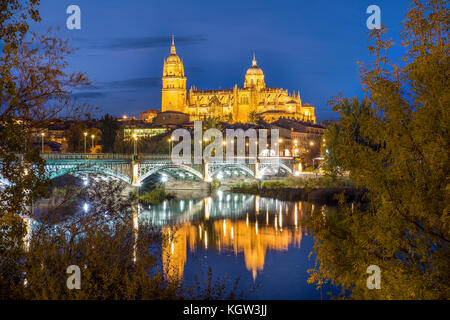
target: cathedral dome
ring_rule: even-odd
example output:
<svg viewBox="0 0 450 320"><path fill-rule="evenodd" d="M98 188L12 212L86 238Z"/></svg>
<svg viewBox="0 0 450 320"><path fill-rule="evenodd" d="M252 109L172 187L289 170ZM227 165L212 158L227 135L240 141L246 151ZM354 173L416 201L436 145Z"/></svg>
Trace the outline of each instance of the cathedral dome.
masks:
<svg viewBox="0 0 450 320"><path fill-rule="evenodd" d="M264 75L264 74L261 68L260 69L257 65L257 63L254 55L252 63L252 67L250 67L247 71L246 75Z"/></svg>
<svg viewBox="0 0 450 320"><path fill-rule="evenodd" d="M244 88L252 88L261 89L265 88L264 75L262 69L257 66L257 63L254 54L253 58L252 65L247 71L245 77Z"/></svg>
<svg viewBox="0 0 450 320"><path fill-rule="evenodd" d="M172 55L172 54L168 56L166 60L166 63L171 64L180 64L181 62L181 61L178 55Z"/></svg>

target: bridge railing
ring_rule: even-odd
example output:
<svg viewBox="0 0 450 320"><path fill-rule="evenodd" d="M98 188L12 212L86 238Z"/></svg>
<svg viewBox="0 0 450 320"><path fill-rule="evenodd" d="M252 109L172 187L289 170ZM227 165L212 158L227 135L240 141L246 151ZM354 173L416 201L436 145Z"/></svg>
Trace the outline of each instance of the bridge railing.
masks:
<svg viewBox="0 0 450 320"><path fill-rule="evenodd" d="M41 153L41 157L46 160L130 160L134 157L130 154L124 154L102 153L97 154L89 153ZM247 156L241 157L228 157L224 156L222 160L216 160L212 159L209 163L216 163L233 161L236 162L249 162L251 161L256 162L256 157L251 157ZM167 154L139 154L136 159L143 160L171 160L171 155ZM275 161L288 162L294 159L291 157L261 157L261 156L257 159L262 162L271 162ZM202 158L191 157L192 164L199 162L193 160L202 160Z"/></svg>
<svg viewBox="0 0 450 320"><path fill-rule="evenodd" d="M99 154L85 153L87 154L81 153L41 153L41 158L48 160L127 160L132 158L132 155L126 154Z"/></svg>

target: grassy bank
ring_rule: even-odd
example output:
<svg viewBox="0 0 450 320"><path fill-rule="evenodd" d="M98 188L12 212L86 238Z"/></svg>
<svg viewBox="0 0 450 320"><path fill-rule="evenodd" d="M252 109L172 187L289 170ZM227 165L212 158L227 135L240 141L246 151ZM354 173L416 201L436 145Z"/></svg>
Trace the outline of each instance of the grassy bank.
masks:
<svg viewBox="0 0 450 320"><path fill-rule="evenodd" d="M325 204L337 204L339 195L343 194L347 202L361 201L365 191L357 188L351 180L343 179L333 180L327 177L315 178L306 178L290 177L283 180L264 181L260 183L244 183L235 185L231 189L232 192L259 195L265 197L269 197L287 201L307 201Z"/></svg>
<svg viewBox="0 0 450 320"><path fill-rule="evenodd" d="M156 187L152 190L144 192L143 193L139 195L139 202L143 203L145 205L156 205L160 204L165 200L169 200L175 198L173 197L175 196L170 193L166 192L164 186L160 185L156 185Z"/></svg>

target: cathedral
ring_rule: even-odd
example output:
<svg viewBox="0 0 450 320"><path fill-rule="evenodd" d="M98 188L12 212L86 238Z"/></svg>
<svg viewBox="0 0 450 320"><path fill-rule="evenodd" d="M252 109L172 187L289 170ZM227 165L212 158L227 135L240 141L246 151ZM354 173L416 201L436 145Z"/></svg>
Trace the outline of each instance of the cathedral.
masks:
<svg viewBox="0 0 450 320"><path fill-rule="evenodd" d="M181 112L189 115L190 121L201 120L213 118L228 122L238 122L245 123L256 117L260 117L269 122L284 118L294 119L316 123L314 108L308 104L302 104L300 94L290 93L286 90L278 88L266 88L263 71L258 66L254 55L253 57L252 66L247 70L243 88L239 88L236 84L233 89L219 90L198 90L192 86L187 93L186 84L187 79L184 70L183 62L177 54L173 38L169 57L165 59L163 68L161 108L162 112L171 111Z"/></svg>

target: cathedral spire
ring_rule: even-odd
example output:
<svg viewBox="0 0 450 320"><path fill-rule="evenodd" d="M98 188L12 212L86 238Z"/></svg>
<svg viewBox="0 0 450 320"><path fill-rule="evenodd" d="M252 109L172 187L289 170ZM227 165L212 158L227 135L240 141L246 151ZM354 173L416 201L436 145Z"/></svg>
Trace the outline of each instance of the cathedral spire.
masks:
<svg viewBox="0 0 450 320"><path fill-rule="evenodd" d="M255 53L253 54L252 67L256 67L257 66L257 62L255 57Z"/></svg>
<svg viewBox="0 0 450 320"><path fill-rule="evenodd" d="M176 50L174 42L174 35L172 35L172 43L171 50L171 54L176 55Z"/></svg>

